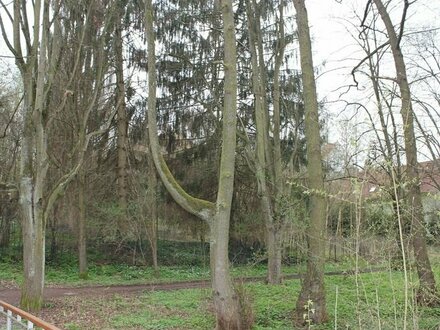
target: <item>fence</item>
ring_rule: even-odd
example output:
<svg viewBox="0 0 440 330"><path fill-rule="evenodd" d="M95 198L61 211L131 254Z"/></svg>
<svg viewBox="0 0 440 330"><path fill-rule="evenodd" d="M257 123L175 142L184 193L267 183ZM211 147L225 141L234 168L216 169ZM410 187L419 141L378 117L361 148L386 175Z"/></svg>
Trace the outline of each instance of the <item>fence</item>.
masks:
<svg viewBox="0 0 440 330"><path fill-rule="evenodd" d="M21 329L32 329L55 330L61 330L61 329L42 320L35 316L16 307L0 300L0 329L10 330Z"/></svg>

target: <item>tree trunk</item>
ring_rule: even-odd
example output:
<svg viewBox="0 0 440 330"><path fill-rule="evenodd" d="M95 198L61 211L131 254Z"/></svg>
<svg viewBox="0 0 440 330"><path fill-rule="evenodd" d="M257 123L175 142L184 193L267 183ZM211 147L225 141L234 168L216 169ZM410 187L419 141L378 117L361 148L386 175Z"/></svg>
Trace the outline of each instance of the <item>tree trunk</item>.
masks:
<svg viewBox="0 0 440 330"><path fill-rule="evenodd" d="M271 227L266 229L267 240L268 258L268 265L267 282L270 284L280 284L282 280L282 245L281 230L277 230L273 224Z"/></svg>
<svg viewBox="0 0 440 330"><path fill-rule="evenodd" d="M146 227L147 235L151 250L151 255L153 267L155 271L158 271L157 246L158 217L157 206L157 188L158 184L157 179L157 175L155 169L153 160L150 151L148 151L147 158L147 183L148 187L147 194L146 199L147 197L148 208L146 221L145 225Z"/></svg>
<svg viewBox="0 0 440 330"><path fill-rule="evenodd" d="M296 321L300 324L305 324L309 321L316 325L328 320L326 306L324 284L324 272L326 232L326 201L324 191L319 125L318 106L313 66L312 54L307 12L304 0L294 0L299 41L302 76L304 92L305 120L305 134L307 150L307 165L309 188L311 192L310 201L309 222L307 231L308 245L308 251L307 272L303 281L301 292L296 305Z"/></svg>
<svg viewBox="0 0 440 330"><path fill-rule="evenodd" d="M40 27L40 21L35 22L34 33L38 38L33 40L35 44L41 43L40 47L35 46L34 51L39 50L39 56L36 60L37 64L23 67L21 72L24 85L24 121L20 168L20 203L22 219L24 276L21 294L20 304L23 309L31 311L37 311L42 307L43 297L45 262L45 206L44 191L49 162L47 152L47 138L42 114L45 110L45 77L47 66L46 52L48 41L49 19L49 3L44 3L42 23ZM20 4L14 1L14 21L19 19ZM41 1L35 1L35 12L41 13ZM39 31L41 27L42 32L41 41L39 37Z"/></svg>
<svg viewBox="0 0 440 330"><path fill-rule="evenodd" d="M249 0L246 4L247 17L252 68L252 85L255 102L254 100L256 129L256 176L261 203L261 210L264 218L266 230L266 244L268 260L268 266L267 281L271 284L277 284L281 283L281 242L278 227L275 223L274 214L274 201L280 196L271 196L276 193L269 188L270 182L275 188L275 172L273 162L268 158L268 154L274 152L270 147L268 140L268 129L265 103L265 87L264 68L259 61L258 51L261 51L261 47L257 47L261 42L256 33L259 24L258 22L259 18L257 6ZM278 137L279 135L279 126L278 128Z"/></svg>
<svg viewBox="0 0 440 330"><path fill-rule="evenodd" d="M224 47L224 108L223 112L222 149L220 164L219 184L216 204L190 196L176 181L160 153L156 120L156 104L155 37L153 27L153 12L151 0L146 1L145 21L148 49L148 83L149 87L148 110L148 128L151 151L156 169L164 185L173 198L182 208L204 220L209 224L211 233L211 261L213 298L217 322L216 329L220 330L227 329L233 330L238 329L244 329L238 296L235 292L229 270L228 249L230 216L233 190L235 163L236 133L236 124L237 80L235 30L232 0L221 0L221 5L223 21Z"/></svg>
<svg viewBox="0 0 440 330"><path fill-rule="evenodd" d="M41 189L32 185L32 178L22 176L20 184L20 202L22 214L23 255L24 269L24 276L22 288L20 304L23 309L29 311L37 311L41 308L43 300L44 277L45 265L45 231L43 219L43 215L41 207L37 201L41 199Z"/></svg>
<svg viewBox="0 0 440 330"><path fill-rule="evenodd" d="M12 215L10 201L6 201L0 200L3 204L0 208L0 219L1 217L0 224L0 248L8 248L10 244L11 228L11 219Z"/></svg>
<svg viewBox="0 0 440 330"><path fill-rule="evenodd" d="M125 96L124 70L123 53L123 48L122 29L121 22L122 18L121 9L118 9L118 17L116 18L115 37L115 55L116 89L116 93L115 102L117 107L117 153L118 157L117 168L117 180L119 205L121 212L121 216L118 223L119 231L124 232L127 226L127 199L128 194L127 181L127 126L128 128L127 120Z"/></svg>
<svg viewBox="0 0 440 330"><path fill-rule="evenodd" d="M397 75L397 81L401 95L401 114L404 125L404 141L407 164L407 176L408 190L405 207L411 216L411 223L412 243L414 250L415 261L420 284L417 296L418 303L422 305L438 305L440 301L426 246L425 230L420 185L420 179L418 171L417 149L414 126L414 115L412 107L411 94L407 76L406 67L402 52L400 46L401 35L398 37L386 8L381 0L373 0L378 10L380 16L385 25L388 35ZM401 24L403 26L407 9L410 6L408 0L404 0L404 15Z"/></svg>
<svg viewBox="0 0 440 330"><path fill-rule="evenodd" d="M79 269L79 277L82 279L87 279L88 275L87 252L86 218L85 189L85 174L84 169L81 169L78 178L78 206L79 210L78 221L78 242L77 240L78 247Z"/></svg>
<svg viewBox="0 0 440 330"><path fill-rule="evenodd" d="M62 214L62 207L61 203L57 203L54 208L53 215L49 221L47 226L50 232L49 233L49 237L50 241L49 244L50 246L49 257L51 260L55 260L57 256L58 250L57 238L58 220L62 217L61 212Z"/></svg>

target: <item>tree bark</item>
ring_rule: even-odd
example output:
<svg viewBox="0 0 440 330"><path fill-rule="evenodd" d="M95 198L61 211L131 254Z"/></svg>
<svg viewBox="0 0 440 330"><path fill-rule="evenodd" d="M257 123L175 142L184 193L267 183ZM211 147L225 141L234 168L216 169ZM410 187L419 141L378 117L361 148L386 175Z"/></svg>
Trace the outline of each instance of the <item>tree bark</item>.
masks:
<svg viewBox="0 0 440 330"><path fill-rule="evenodd" d="M309 28L307 11L304 0L293 0L296 12L296 20L299 39L300 55L304 93L305 119L305 134L307 150L307 162L308 180L310 192L310 201L309 222L307 230L308 246L307 272L303 281L301 290L296 307L296 323L305 324L308 320L315 324L323 323L328 319L326 307L324 284L324 272L326 237L326 201L324 191L322 163L320 140L318 106ZM312 308L314 312L310 312Z"/></svg>
<svg viewBox="0 0 440 330"><path fill-rule="evenodd" d="M414 249L415 261L420 284L418 291L417 298L418 303L422 305L438 305L440 302L435 280L428 254L426 245L425 230L420 185L420 179L418 171L417 149L414 126L414 115L412 104L411 95L404 58L400 46L401 35L398 35L395 30L393 24L386 8L381 0L373 0L373 1L386 28L392 52L397 76L396 79L401 95L401 114L404 125L404 144L407 163L408 190L405 206L411 216L411 222L412 244ZM403 32L406 11L410 3L406 0L404 2L404 15L401 23L401 32Z"/></svg>
<svg viewBox="0 0 440 330"><path fill-rule="evenodd" d="M157 272L159 269L158 265L157 250L158 215L157 208L157 186L158 186L156 170L155 171L154 163L152 158L151 151L148 151L147 158L147 177L148 183L147 181L148 188L146 197L148 202L148 216L145 223L147 234L148 240L150 245L152 262L154 270Z"/></svg>

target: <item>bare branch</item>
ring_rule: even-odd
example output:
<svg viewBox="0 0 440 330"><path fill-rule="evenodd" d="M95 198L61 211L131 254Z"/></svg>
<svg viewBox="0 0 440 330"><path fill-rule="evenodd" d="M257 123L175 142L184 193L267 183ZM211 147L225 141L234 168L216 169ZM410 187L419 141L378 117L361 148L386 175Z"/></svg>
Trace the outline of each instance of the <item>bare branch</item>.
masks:
<svg viewBox="0 0 440 330"><path fill-rule="evenodd" d="M24 98L24 95L22 95L18 103L14 109L13 113L8 122L6 125L6 126L3 133L0 137L1 138L5 138L6 136L7 131L9 127L12 122L14 117L18 110Z"/></svg>

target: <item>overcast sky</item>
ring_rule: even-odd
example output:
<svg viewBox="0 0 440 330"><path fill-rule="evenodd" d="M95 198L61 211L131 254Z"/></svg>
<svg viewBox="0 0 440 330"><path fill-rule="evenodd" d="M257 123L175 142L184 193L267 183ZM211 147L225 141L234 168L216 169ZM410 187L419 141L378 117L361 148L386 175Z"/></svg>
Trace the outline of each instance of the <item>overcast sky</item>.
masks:
<svg viewBox="0 0 440 330"><path fill-rule="evenodd" d="M353 25L360 26L355 13L362 18L367 0L307 0L306 4L308 8L309 20L313 43L314 64L321 68L317 79L318 87L318 96L320 100L327 99L326 110L335 115L329 125L330 129L329 136L330 142L337 142L340 137L340 123L343 119L351 116L351 114L342 112L346 104L340 101L341 93L347 89L342 87L354 83L350 74L352 69L364 55L349 31L353 31ZM418 0L410 6L408 13L408 21L405 26L405 31L418 31L428 28L440 28L440 0ZM397 23L402 13L401 8L395 8L393 15L394 22ZM354 91L348 95L344 95L343 98L349 98L362 97L362 91ZM389 63L390 76L394 75L393 63ZM358 118L360 122L366 118Z"/></svg>

